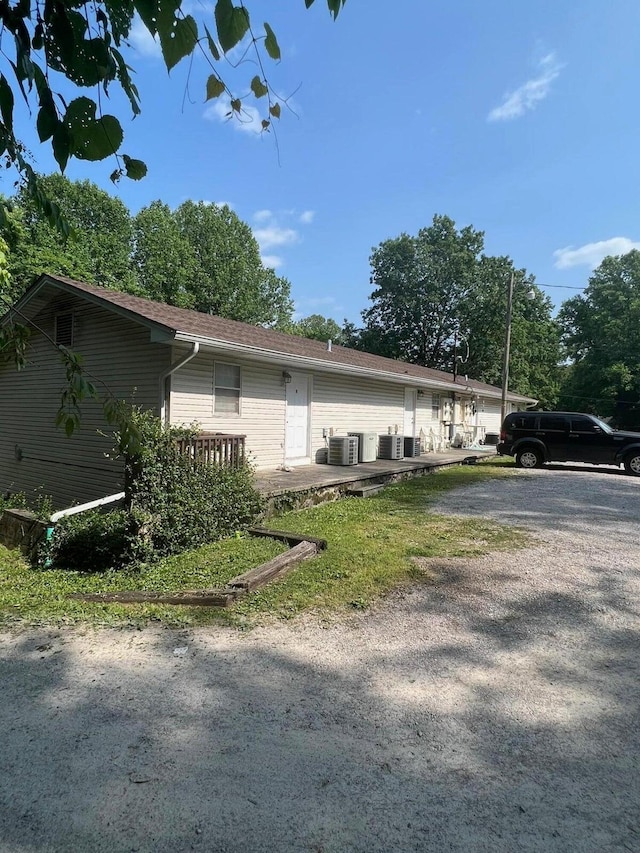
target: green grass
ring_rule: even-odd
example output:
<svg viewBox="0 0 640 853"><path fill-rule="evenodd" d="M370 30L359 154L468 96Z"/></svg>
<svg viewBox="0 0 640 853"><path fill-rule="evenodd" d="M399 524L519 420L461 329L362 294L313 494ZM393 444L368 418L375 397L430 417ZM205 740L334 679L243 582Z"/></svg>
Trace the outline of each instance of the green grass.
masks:
<svg viewBox="0 0 640 853"><path fill-rule="evenodd" d="M77 602L66 597L71 593L140 589L164 591L222 585L232 577L281 553L285 546L270 540L240 537L205 546L138 571L126 570L97 574L31 569L16 553L0 548L0 621L38 623L88 621L104 624L141 624L155 619L172 626L225 622L242 627L271 618L290 618L309 609L332 612L364 608L398 584L429 581L412 557L475 556L496 549L521 547L527 542L524 532L483 519L447 517L430 512L430 505L442 492L490 478L509 476L509 468L497 460L487 460L478 465L444 469L431 475L395 485L368 499L350 498L301 511L289 512L269 520L268 526L327 539L329 548L317 558L305 562L286 577L246 597L227 610L159 605L123 605Z"/></svg>

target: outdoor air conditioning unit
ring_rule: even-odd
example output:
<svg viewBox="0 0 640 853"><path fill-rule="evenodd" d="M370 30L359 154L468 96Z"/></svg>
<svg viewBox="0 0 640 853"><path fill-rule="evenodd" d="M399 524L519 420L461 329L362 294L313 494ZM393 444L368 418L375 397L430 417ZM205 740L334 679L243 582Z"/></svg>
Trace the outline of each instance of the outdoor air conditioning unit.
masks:
<svg viewBox="0 0 640 853"><path fill-rule="evenodd" d="M404 457L415 457L420 456L421 450L421 443L419 437L412 437L406 436L404 439Z"/></svg>
<svg viewBox="0 0 640 853"><path fill-rule="evenodd" d="M376 460L377 456L377 445L378 437L375 432L349 432L348 435L357 437L359 442L358 449L358 462L372 462Z"/></svg>
<svg viewBox="0 0 640 853"><path fill-rule="evenodd" d="M389 435L383 434L379 436L379 448L378 457L382 459L388 459L397 460L403 458L404 444L404 435Z"/></svg>
<svg viewBox="0 0 640 853"><path fill-rule="evenodd" d="M358 464L358 446L359 444L357 436L346 436L334 436L329 438L328 459L328 464L345 466Z"/></svg>

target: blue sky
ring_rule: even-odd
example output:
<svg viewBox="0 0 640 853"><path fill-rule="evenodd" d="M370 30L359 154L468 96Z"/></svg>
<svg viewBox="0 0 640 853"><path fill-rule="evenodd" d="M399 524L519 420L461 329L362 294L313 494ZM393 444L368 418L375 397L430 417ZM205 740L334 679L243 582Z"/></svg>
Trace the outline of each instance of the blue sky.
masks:
<svg viewBox="0 0 640 853"><path fill-rule="evenodd" d="M640 4L635 0L583 0L579 3L454 0L349 0L335 24L320 0L307 12L302 0L248 0L255 24L267 19L277 33L283 62L266 66L271 84L291 99L296 115L285 110L277 128L277 148L272 134L256 135L250 123L225 122L224 109L203 101L207 67L201 59L178 65L169 77L154 45L135 32L130 57L142 98L143 115L130 122L124 102L114 96L115 111L124 118L125 142L122 151L147 161L150 175L139 184L124 180L115 189L108 179L115 164L71 164L66 174L73 179L87 177L122 198L133 213L158 197L173 207L188 199L227 203L255 229L264 257L289 279L299 314L317 313L357 322L371 291L368 260L372 247L403 232L414 234L439 212L484 231L488 254L507 254L534 275L556 305L574 294L587 283L589 273L605 254L619 254L640 245L638 210L640 113L638 109ZM33 145L37 168L47 173L56 167L46 147ZM212 20L212 5L187 0L200 19ZM250 65L237 71L246 82L256 73Z"/></svg>

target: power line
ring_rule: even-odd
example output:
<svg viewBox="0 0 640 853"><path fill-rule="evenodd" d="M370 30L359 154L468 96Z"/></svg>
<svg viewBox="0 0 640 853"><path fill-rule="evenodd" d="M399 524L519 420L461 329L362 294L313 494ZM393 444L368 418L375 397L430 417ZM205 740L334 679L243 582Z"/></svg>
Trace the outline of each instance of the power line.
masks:
<svg viewBox="0 0 640 853"><path fill-rule="evenodd" d="M562 285L542 283L535 280L534 285L535 286L547 288L567 289L574 290L582 290L588 285L582 286L576 286Z"/></svg>

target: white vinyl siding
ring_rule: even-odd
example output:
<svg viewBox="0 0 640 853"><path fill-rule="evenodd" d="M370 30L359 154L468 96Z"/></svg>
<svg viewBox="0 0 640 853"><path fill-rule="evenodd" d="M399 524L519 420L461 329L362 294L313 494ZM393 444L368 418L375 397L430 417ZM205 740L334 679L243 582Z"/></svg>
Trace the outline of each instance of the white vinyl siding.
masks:
<svg viewBox="0 0 640 853"><path fill-rule="evenodd" d="M332 429L334 435L345 435L349 432L375 432L382 435L391 432L402 433L404 414L404 386L357 378L340 377L329 374L315 374L313 386L312 415L312 456L319 448L324 447L323 428L328 432Z"/></svg>
<svg viewBox="0 0 640 853"><path fill-rule="evenodd" d="M0 366L0 386L2 397L0 408L0 490L51 495L56 509L97 498L122 490L122 463L113 458L112 428L104 420L100 403L88 400L81 404L82 422L80 431L67 439L63 430L55 426L55 418L65 380L64 365L50 343L34 330L31 338L27 367L18 373L11 365ZM58 313L72 311L74 318L74 350L83 355L83 364L100 395L104 394L103 382L116 397L130 401L144 408L157 408L159 374L169 366L170 347L150 343L148 329L96 307L82 300L65 296L63 300L54 300L35 320L53 338L55 334L55 318Z"/></svg>
<svg viewBox="0 0 640 853"><path fill-rule="evenodd" d="M246 435L246 449L249 457L260 469L274 469L283 464L284 444L285 390L282 378L282 367L274 367L238 360L237 364L241 371L242 389L241 414L213 414L213 388L212 379L214 362L221 363L213 355L205 353L199 355L172 376L171 381L171 422L175 425L188 425L197 424L202 431ZM180 353L174 349L173 359L179 358Z"/></svg>
<svg viewBox="0 0 640 853"><path fill-rule="evenodd" d="M477 404L478 408L478 423L485 427L485 432L499 433L501 425L500 421L501 409L501 401L497 399L485 398L480 397Z"/></svg>
<svg viewBox="0 0 640 853"><path fill-rule="evenodd" d="M213 364L221 362L212 354L199 354L171 377L171 422L175 425L196 425L203 431L246 435L247 453L259 470L274 469L284 464L285 408L286 393L282 366L270 366L239 359L242 384L241 414L213 414ZM404 414L404 385L319 372L310 373L311 460L315 459L316 452L325 446L323 429L336 435L345 435L349 432L402 433ZM441 420L433 420L432 391L422 388L417 398L415 435L428 438L431 428L437 436L444 430ZM441 393L440 418L443 413L442 401L451 397ZM184 352L174 349L173 360L177 360Z"/></svg>

